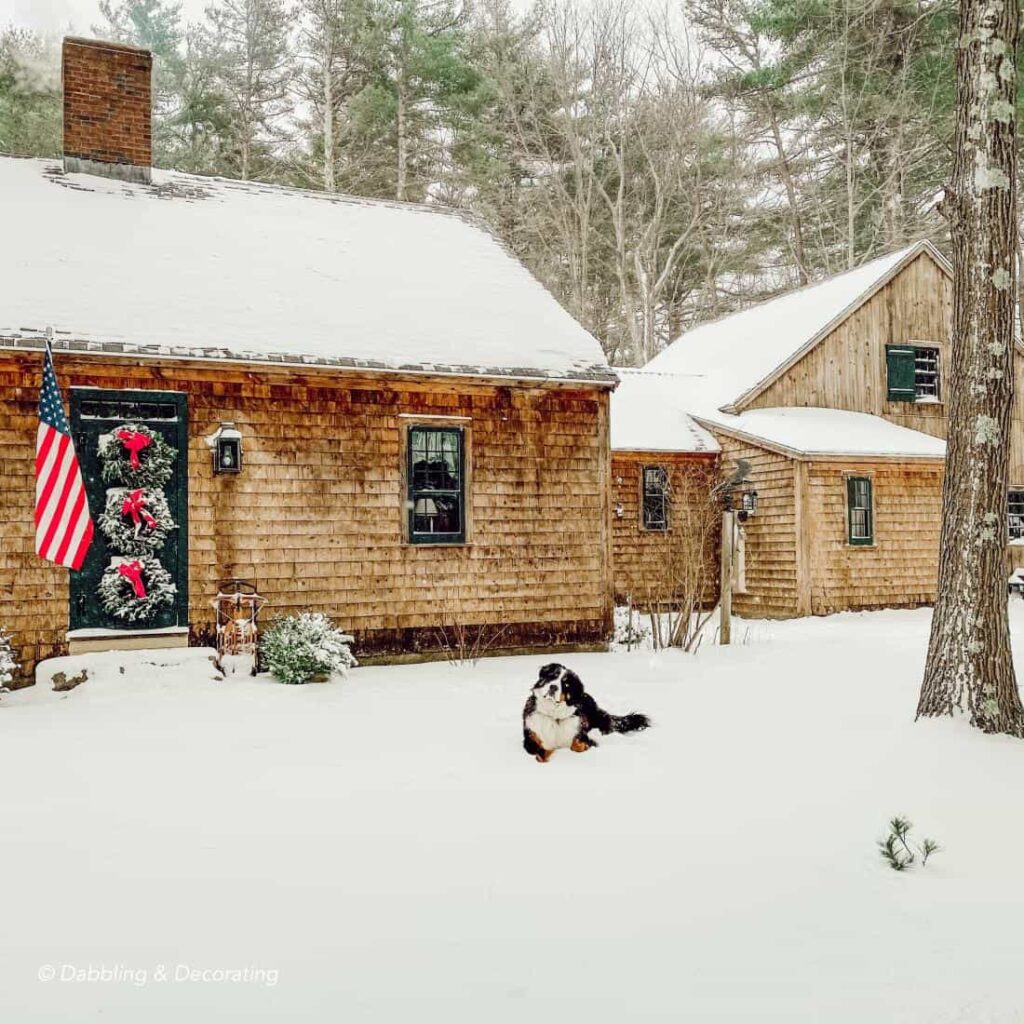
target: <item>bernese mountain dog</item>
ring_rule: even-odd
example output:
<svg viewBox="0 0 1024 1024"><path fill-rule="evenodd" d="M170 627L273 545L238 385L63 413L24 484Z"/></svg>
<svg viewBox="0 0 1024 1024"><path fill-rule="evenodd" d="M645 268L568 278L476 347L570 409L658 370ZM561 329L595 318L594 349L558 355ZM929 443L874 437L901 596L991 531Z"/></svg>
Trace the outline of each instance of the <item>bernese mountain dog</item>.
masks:
<svg viewBox="0 0 1024 1024"><path fill-rule="evenodd" d="M651 723L646 715L635 713L617 716L604 711L586 691L579 677L560 663L552 663L541 668L538 680L533 687L523 710L524 749L542 763L547 762L556 749L567 748L579 753L598 745L588 734L595 728L603 734L639 731L648 728Z"/></svg>

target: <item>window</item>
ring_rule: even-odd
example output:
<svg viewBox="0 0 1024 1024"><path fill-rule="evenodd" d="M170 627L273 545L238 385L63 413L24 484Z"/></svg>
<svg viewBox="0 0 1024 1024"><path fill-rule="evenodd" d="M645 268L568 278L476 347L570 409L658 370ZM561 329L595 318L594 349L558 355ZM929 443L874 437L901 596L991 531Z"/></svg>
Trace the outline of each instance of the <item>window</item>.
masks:
<svg viewBox="0 0 1024 1024"><path fill-rule="evenodd" d="M408 476L409 540L414 543L463 543L465 539L464 494L464 431L460 428L442 428L410 427L408 438L409 465Z"/></svg>
<svg viewBox="0 0 1024 1024"><path fill-rule="evenodd" d="M939 401L940 396L939 387L939 352L937 348L923 347L915 347L915 397L917 401Z"/></svg>
<svg viewBox="0 0 1024 1024"><path fill-rule="evenodd" d="M938 348L925 346L886 346L887 374L887 393L889 401L905 401L925 403L940 401L940 372Z"/></svg>
<svg viewBox="0 0 1024 1024"><path fill-rule="evenodd" d="M643 501L642 510L643 528L647 530L664 531L668 528L668 470L663 466L644 466L643 471Z"/></svg>
<svg viewBox="0 0 1024 1024"><path fill-rule="evenodd" d="M873 544L873 504L872 481L867 477L847 477L848 516L848 541L850 545L865 546Z"/></svg>
<svg viewBox="0 0 1024 1024"><path fill-rule="evenodd" d="M1009 490L1008 499L1009 540L1024 539L1024 490Z"/></svg>

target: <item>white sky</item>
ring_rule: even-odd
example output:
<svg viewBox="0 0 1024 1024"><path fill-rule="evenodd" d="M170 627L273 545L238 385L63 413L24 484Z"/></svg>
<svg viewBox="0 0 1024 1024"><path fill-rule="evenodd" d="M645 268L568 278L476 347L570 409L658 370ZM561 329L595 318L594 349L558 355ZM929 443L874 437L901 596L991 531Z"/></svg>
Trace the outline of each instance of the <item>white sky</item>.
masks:
<svg viewBox="0 0 1024 1024"><path fill-rule="evenodd" d="M98 0L0 0L0 26L11 24L30 27L35 29L65 32L69 26L78 33L88 33L92 24L100 22ZM183 17L187 21L199 21L209 0L181 0Z"/></svg>

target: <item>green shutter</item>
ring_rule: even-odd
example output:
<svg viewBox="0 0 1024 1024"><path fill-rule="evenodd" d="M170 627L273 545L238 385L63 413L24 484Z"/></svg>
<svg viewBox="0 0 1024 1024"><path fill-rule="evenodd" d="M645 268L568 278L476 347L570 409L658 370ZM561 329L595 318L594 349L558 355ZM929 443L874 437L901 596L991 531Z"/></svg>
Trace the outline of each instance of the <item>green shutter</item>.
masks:
<svg viewBox="0 0 1024 1024"><path fill-rule="evenodd" d="M855 546L873 546L873 495L872 482L869 477L847 477L847 510L848 544Z"/></svg>
<svg viewBox="0 0 1024 1024"><path fill-rule="evenodd" d="M887 374L887 392L889 401L915 401L916 396L915 379L915 349L911 347L886 346Z"/></svg>

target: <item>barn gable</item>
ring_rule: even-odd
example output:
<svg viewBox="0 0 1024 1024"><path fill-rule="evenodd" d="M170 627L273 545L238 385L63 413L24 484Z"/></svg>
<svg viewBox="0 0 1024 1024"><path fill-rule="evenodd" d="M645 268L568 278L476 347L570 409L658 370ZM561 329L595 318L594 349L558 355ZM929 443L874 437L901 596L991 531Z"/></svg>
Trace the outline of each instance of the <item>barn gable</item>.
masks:
<svg viewBox="0 0 1024 1024"><path fill-rule="evenodd" d="M648 370L688 375L694 383L682 385L689 407L695 411L721 410L734 413L752 406L757 398L805 358L867 302L908 267L921 259L935 266L941 274L949 275L948 264L930 242L921 242L825 280L787 293L688 332L648 363ZM775 401L775 405L792 403Z"/></svg>

